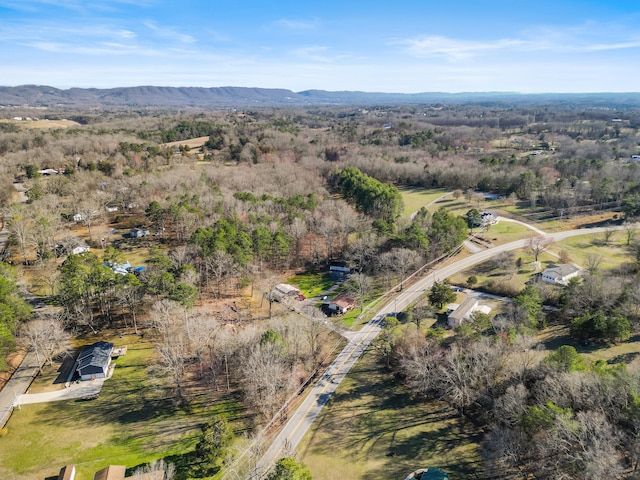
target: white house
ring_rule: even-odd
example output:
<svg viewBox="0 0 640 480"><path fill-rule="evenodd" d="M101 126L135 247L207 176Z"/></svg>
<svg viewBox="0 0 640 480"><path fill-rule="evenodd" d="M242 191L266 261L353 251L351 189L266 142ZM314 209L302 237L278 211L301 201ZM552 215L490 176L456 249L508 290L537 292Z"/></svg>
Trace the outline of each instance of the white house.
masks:
<svg viewBox="0 0 640 480"><path fill-rule="evenodd" d="M468 297L454 310L448 314L448 325L452 328L459 326L465 320L469 319L472 313L479 308L479 303L478 299L472 297Z"/></svg>
<svg viewBox="0 0 640 480"><path fill-rule="evenodd" d="M81 244L71 248L71 252L72 254L79 255L90 251L90 247L86 244Z"/></svg>
<svg viewBox="0 0 640 480"><path fill-rule="evenodd" d="M573 264L561 264L557 265L553 264L542 272L541 277L543 281L553 284L567 286L570 280L570 279L579 275L581 271L579 267Z"/></svg>

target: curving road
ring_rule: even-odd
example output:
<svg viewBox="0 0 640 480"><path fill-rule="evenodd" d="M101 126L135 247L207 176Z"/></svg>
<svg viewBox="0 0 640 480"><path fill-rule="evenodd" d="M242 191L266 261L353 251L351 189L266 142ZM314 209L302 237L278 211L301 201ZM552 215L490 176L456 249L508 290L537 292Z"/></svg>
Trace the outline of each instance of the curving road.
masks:
<svg viewBox="0 0 640 480"><path fill-rule="evenodd" d="M295 449L341 382L369 345L381 330L381 321L386 315L402 311L433 285L434 281L444 280L452 275L485 261L501 253L526 247L528 239L522 239L476 253L436 270L419 280L382 308L376 316L353 335L352 339L326 370L320 379L312 388L304 401L293 414L269 447L258 464L258 471L265 475L280 457L284 450ZM579 229L543 235L553 242L576 236L603 232L609 229L620 230L625 227L597 227L585 229Z"/></svg>

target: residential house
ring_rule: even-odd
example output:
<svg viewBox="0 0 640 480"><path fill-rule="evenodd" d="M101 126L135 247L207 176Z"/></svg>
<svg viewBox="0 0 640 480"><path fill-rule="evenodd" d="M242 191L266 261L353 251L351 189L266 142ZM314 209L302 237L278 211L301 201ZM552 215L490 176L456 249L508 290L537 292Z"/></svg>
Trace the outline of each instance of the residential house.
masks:
<svg viewBox="0 0 640 480"><path fill-rule="evenodd" d="M131 228L129 236L132 238L138 238L143 237L149 235L149 231L141 228Z"/></svg>
<svg viewBox="0 0 640 480"><path fill-rule="evenodd" d="M114 344L106 341L101 341L93 344L82 349L76 361L75 369L82 380L92 380L98 378L106 378L111 358L112 353L114 349Z"/></svg>
<svg viewBox="0 0 640 480"><path fill-rule="evenodd" d="M281 283L272 288L272 292L273 296L278 300L282 300L288 298L305 299L298 288L292 285L288 284Z"/></svg>
<svg viewBox="0 0 640 480"><path fill-rule="evenodd" d="M75 254L77 255L91 251L89 247L84 240L78 237L70 237L66 240L68 241L66 249L69 254Z"/></svg>
<svg viewBox="0 0 640 480"><path fill-rule="evenodd" d="M65 254L69 255L74 254L78 255L84 253L89 252L90 248L82 238L74 236L69 236L60 241L62 242L55 245L55 252L57 256Z"/></svg>
<svg viewBox="0 0 640 480"><path fill-rule="evenodd" d="M482 226L485 227L499 223L498 222L498 216L494 213L496 212L488 211L482 211L481 214L482 222Z"/></svg>
<svg viewBox="0 0 640 480"><path fill-rule="evenodd" d="M448 325L452 328L456 327L463 323L463 321L469 319L472 313L479 308L479 301L475 298L471 297L467 297L459 306L448 315Z"/></svg>
<svg viewBox="0 0 640 480"><path fill-rule="evenodd" d="M553 284L567 286L571 278L578 276L582 272L580 268L573 264L557 264L559 265L552 264L542 272L541 277L543 281Z"/></svg>
<svg viewBox="0 0 640 480"><path fill-rule="evenodd" d="M343 292L336 296L336 297L329 301L328 305L328 309L343 314L350 310L354 308L356 304L356 297L352 293L348 292Z"/></svg>

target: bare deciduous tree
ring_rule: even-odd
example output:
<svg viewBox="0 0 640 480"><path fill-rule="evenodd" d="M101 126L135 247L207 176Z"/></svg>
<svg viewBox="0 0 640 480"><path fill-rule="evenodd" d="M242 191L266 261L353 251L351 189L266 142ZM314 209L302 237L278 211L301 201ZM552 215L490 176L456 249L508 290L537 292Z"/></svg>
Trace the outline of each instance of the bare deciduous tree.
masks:
<svg viewBox="0 0 640 480"><path fill-rule="evenodd" d="M539 259L539 255L552 243L551 239L543 235L536 235L538 236L529 237L526 244L526 248L530 250L534 256L534 261L537 263Z"/></svg>
<svg viewBox="0 0 640 480"><path fill-rule="evenodd" d="M69 346L70 336L64 329L63 323L61 319L55 316L51 316L46 318L36 319L30 321L23 326L21 334L24 342L28 348L36 353L40 370L43 362L51 364L54 357L59 354L68 350Z"/></svg>

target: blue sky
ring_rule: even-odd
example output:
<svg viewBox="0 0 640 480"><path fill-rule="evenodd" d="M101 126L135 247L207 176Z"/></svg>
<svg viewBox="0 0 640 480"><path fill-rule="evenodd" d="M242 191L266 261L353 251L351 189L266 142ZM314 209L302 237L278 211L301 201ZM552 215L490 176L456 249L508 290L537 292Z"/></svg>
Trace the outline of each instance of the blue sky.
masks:
<svg viewBox="0 0 640 480"><path fill-rule="evenodd" d="M377 91L384 92L469 92L488 91L539 92L607 92L640 91L640 0L577 1L427 0L258 1L62 0L0 0L0 85L42 84L58 87L112 87L141 85L218 87L229 86L284 88L299 91L309 89Z"/></svg>

